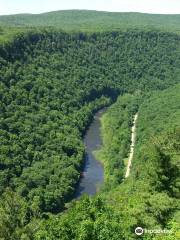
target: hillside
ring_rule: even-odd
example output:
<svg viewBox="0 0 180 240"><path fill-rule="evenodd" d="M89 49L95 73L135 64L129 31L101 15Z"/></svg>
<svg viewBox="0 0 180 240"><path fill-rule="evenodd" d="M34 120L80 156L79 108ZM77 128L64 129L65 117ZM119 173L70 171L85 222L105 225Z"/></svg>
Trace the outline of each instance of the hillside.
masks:
<svg viewBox="0 0 180 240"><path fill-rule="evenodd" d="M30 26L47 26L56 27L60 28L64 30L72 30L70 31L79 30L93 31L97 30L99 31L110 29L112 30L132 28L157 29L161 29L167 31L180 31L180 15L165 15L155 14L133 13L121 13L103 12L83 10L68 10L64 11L59 11L40 14L23 14L4 16L0 16L0 25L6 25L19 27Z"/></svg>
<svg viewBox="0 0 180 240"><path fill-rule="evenodd" d="M85 151L82 138L92 118L95 111L113 102L119 94L130 93L138 93L142 96L152 90L161 90L169 87L179 82L179 56L180 42L179 35L152 31L147 32L139 31L96 33L91 34L77 33L70 34L57 31L42 31L38 30L19 35L11 42L4 44L0 47L0 107L0 130L1 136L0 159L0 191L3 204L0 210L2 216L9 220L0 222L0 236L3 237L9 230L9 234L6 239L19 239L23 231L31 238L31 224L39 224L41 219L50 214L56 214L65 209L65 204L72 199L79 177ZM117 169L123 166L121 158L119 163L116 155L107 170L116 187L116 185L122 182L122 174L117 174ZM125 131L122 143L124 150L128 143L126 134L130 131ZM11 216L8 209L14 210L13 202L19 205L15 214ZM13 229L9 229L8 221L14 222ZM127 115L124 119L129 122ZM122 157L127 154L125 150ZM22 231L17 233L19 227ZM129 108L130 115L133 111ZM22 218L26 221L21 222Z"/></svg>
<svg viewBox="0 0 180 240"><path fill-rule="evenodd" d="M36 235L36 239L65 239L69 240L74 239L87 239L100 240L109 239L116 240L120 239L125 240L134 240L140 238L146 240L171 240L178 239L179 233L178 229L179 217L179 191L180 137L180 94L180 83L174 87L161 92L154 92L142 99L139 95L132 95L128 94L118 98L117 102L111 106L105 115L103 121L104 157L105 157L108 176L105 190L93 198L84 196L79 203L74 201L69 209L64 215L60 215L56 218L51 217L48 221L42 222L41 229ZM121 179L122 160L127 153L126 148L130 143L130 130L134 114L137 110L139 111L137 139L137 143L135 146L135 155L132 165L132 172L128 178L119 184L118 180ZM143 227L145 233L140 237L135 235L134 231L137 226ZM166 230L165 234L146 233L146 230Z"/></svg>

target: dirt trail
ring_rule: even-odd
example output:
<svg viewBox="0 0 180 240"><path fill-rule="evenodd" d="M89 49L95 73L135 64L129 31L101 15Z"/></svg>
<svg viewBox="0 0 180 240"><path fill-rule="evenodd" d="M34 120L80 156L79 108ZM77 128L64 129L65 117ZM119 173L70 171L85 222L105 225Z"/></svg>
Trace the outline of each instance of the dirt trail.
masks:
<svg viewBox="0 0 180 240"><path fill-rule="evenodd" d="M132 128L131 139L130 152L128 160L127 170L126 171L125 178L127 178L129 176L130 172L130 170L131 166L134 153L134 147L136 139L136 125L138 117L138 113L136 113L134 117L133 125Z"/></svg>

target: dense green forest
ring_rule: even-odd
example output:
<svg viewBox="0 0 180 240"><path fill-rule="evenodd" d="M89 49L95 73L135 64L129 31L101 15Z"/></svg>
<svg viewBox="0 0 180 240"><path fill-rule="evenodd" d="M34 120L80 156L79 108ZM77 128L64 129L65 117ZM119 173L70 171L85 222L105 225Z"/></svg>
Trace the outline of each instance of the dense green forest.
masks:
<svg viewBox="0 0 180 240"><path fill-rule="evenodd" d="M39 239L134 239L133 228L139 224L144 227L168 227L176 228L177 188L178 133L179 119L179 85L171 87L180 81L180 36L175 33L152 30L128 30L106 31L90 33L76 32L65 32L49 28L45 29L30 28L26 30L9 26L8 28L2 27L2 36L0 46L0 194L0 238L4 240ZM72 201L79 180L85 154L85 149L82 139L96 111L113 103L119 95L124 95L118 99L103 118L104 148L98 153L105 166L105 183L99 195L94 198L85 197L77 202ZM136 152L130 179L123 180L125 164L130 143L130 132L133 116L139 110L138 131ZM0 17L0 21L11 25L11 15L6 23L6 17ZM48 25L56 24L56 14L52 14L55 20L50 19ZM176 27L179 15L173 17ZM113 141L108 142L108 136L113 136ZM146 161L147 168L143 168L142 162ZM137 13L137 22L142 20ZM17 25L20 25L19 16L17 17ZM16 21L12 15L13 22L16 26ZM157 203L160 198L162 202Z"/></svg>
<svg viewBox="0 0 180 240"><path fill-rule="evenodd" d="M179 202L179 187L180 141L180 128L179 124L180 120L180 86L179 84L174 87L161 92L152 93L144 98L143 102L139 108L137 143L135 147L135 156L133 160L132 174L119 185L111 179L117 179L117 175L116 171L113 172L107 187L99 194L93 198L85 196L79 201L73 201L68 211L63 215L56 218L52 217L47 221L43 222L41 228L36 234L36 239L98 239L129 240L140 239L134 233L134 229L138 226L148 229L166 229L167 234L155 234L145 233L141 239L166 240L178 239L178 231L180 215L178 210ZM121 138L123 133L125 138L129 135L128 131L132 124L132 116L137 109L137 105L143 100L136 96L129 95L118 98L117 102L111 107L104 117L103 137L106 142L107 134L111 134L111 130L109 130L109 124L113 124L113 129L118 129L124 124L123 132L117 131L113 131L113 142L104 146L108 147L106 156L109 161L118 155L120 165L122 161L122 153L121 146L123 146ZM129 127L127 127L127 120L125 116L128 116ZM112 182L111 189L108 187ZM114 164L114 162L109 162L109 164Z"/></svg>

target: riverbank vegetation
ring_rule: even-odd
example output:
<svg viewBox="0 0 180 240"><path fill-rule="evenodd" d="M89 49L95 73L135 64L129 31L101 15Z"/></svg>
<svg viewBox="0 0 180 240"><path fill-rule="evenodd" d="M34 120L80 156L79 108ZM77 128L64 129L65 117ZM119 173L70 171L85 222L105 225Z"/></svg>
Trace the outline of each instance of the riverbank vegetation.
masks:
<svg viewBox="0 0 180 240"><path fill-rule="evenodd" d="M111 106L101 119L102 130L103 146L100 150L96 151L95 154L98 160L103 162L104 167L105 171L105 184L104 189L108 190L120 184L124 179L126 169L127 165L127 160L129 153L129 149L131 138L131 126L132 128L134 114L137 113L140 104L143 98L139 93L133 95L129 94L126 94L118 98L116 103Z"/></svg>
<svg viewBox="0 0 180 240"><path fill-rule="evenodd" d="M117 231L116 236L125 236L123 230L118 228L121 215L116 214L113 208L108 206L105 199L91 199L87 197L62 218L56 215L63 211L68 202L72 199L78 181L85 151L82 141L83 136L96 111L101 108L110 104L116 100L117 96L126 93L133 94L124 96L125 107L119 100L116 106L119 112L125 108L126 114L119 119L119 123L129 118L128 125L125 123L117 127L118 131L131 125L132 115L137 108L138 104L133 105L134 95L143 95L152 91L163 90L179 82L180 70L179 52L180 48L180 37L174 33L165 33L158 31L142 31L138 30L95 33L88 34L82 33L68 33L52 30L33 30L16 35L9 42L3 42L0 46L0 177L0 190L1 200L0 213L1 217L0 224L0 238L9 240L24 239L34 239L37 229L36 239L43 239L44 234L50 235L50 239L57 239L60 229L62 233L60 239L87 239L98 232L99 236L109 237ZM126 147L129 143L128 136L129 130L124 130L123 141L120 136L113 140L114 146L112 146L113 162L107 167L107 171L114 186L122 181L122 172L118 172L118 168L123 165L122 158L127 155ZM82 218L84 219L80 235L74 227ZM51 219L39 230L40 219L47 219ZM89 203L86 220L81 215ZM115 114L110 121L114 125L118 124L114 117L119 117ZM107 223L106 229L103 228L105 218L113 220ZM124 148L122 153L115 145L120 143ZM75 218L70 221L70 214L77 214ZM107 215L96 215L97 211L103 212ZM68 221L72 224L70 231ZM172 109L177 105L168 107ZM120 163L116 155L117 151ZM94 224L93 218L98 225ZM133 223L128 225L134 227Z"/></svg>

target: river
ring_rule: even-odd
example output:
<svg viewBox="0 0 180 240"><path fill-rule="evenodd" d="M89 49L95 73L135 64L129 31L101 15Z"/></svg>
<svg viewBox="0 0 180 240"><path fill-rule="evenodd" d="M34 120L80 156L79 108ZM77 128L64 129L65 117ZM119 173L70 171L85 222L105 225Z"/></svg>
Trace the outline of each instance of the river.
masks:
<svg viewBox="0 0 180 240"><path fill-rule="evenodd" d="M101 147L102 143L100 128L101 126L100 119L106 110L104 109L96 113L93 121L89 127L84 138L84 142L86 149L86 155L84 165L84 167L80 181L75 194L77 198L81 196L81 195L85 193L89 195L93 195L97 192L99 187L101 186L104 181L104 172L103 165L98 161L97 160L93 153L94 151L99 149Z"/></svg>

